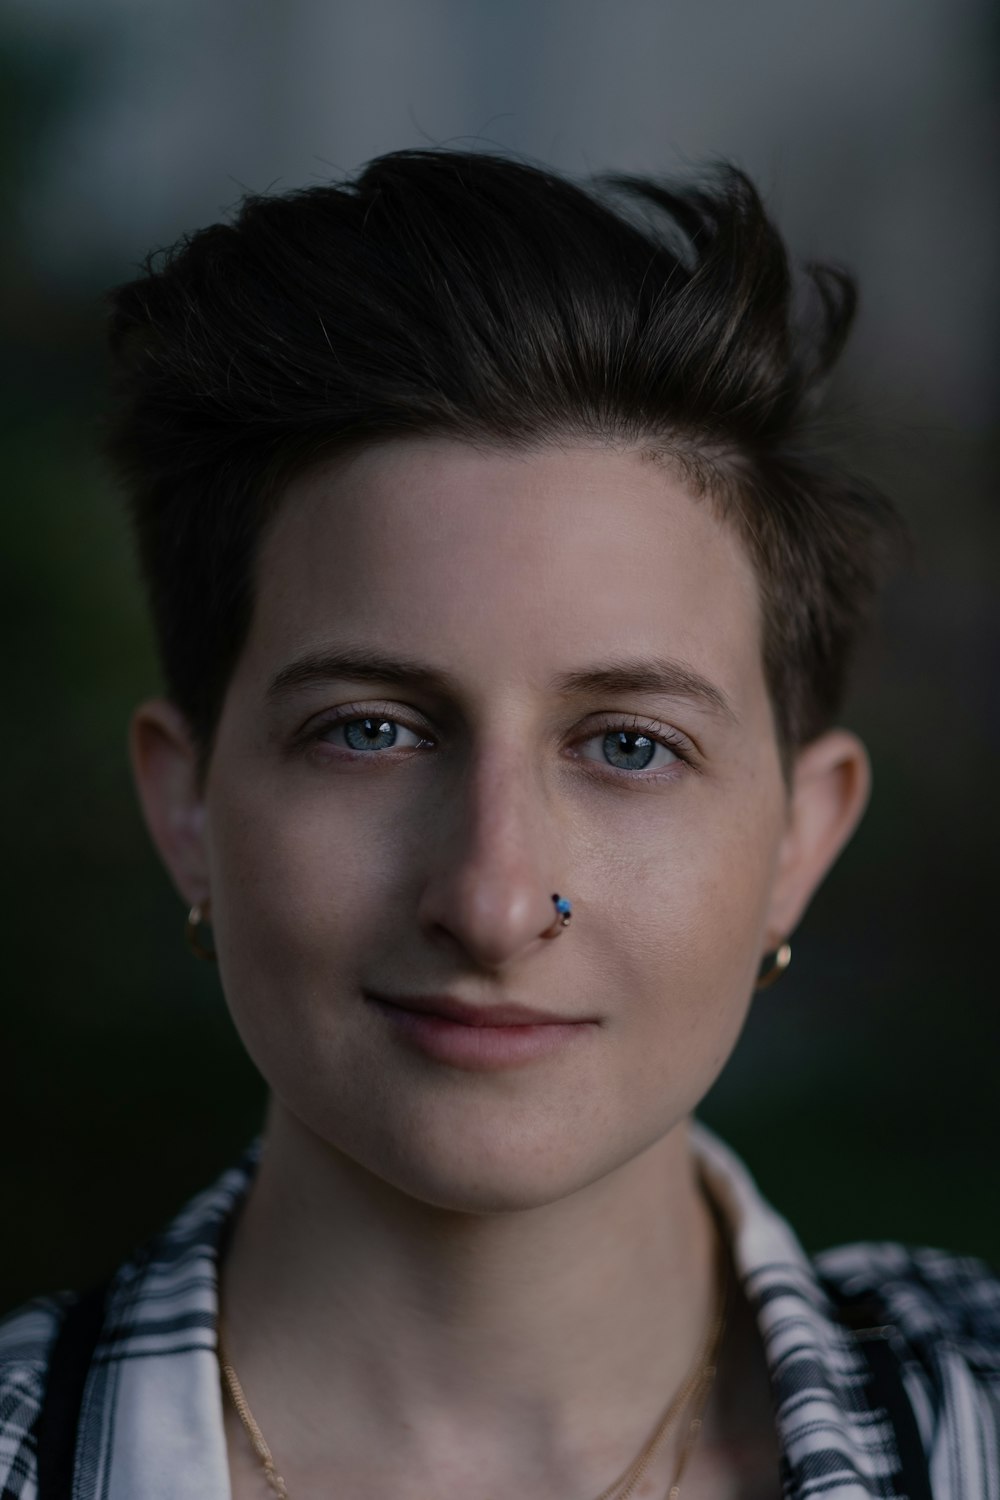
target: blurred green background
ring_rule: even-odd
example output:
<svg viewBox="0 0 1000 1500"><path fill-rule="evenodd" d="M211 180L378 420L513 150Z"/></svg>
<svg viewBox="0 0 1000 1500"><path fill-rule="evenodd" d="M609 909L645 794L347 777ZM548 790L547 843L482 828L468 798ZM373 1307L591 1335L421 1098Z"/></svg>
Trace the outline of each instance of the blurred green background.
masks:
<svg viewBox="0 0 1000 1500"><path fill-rule="evenodd" d="M790 974L757 1001L743 1040L702 1114L733 1143L810 1248L863 1236L938 1244L1000 1260L998 991L996 976L1000 618L996 430L998 380L997 23L987 6L965 0L701 1L599 0L466 0L176 4L35 1L0 9L0 192L3 234L2 574L6 648L4 770L7 887L2 1052L7 1138L3 1190L14 1230L3 1234L0 1309L35 1291L83 1284L107 1270L229 1161L259 1125L264 1094L231 1029L212 973L186 954L182 909L155 861L134 805L124 751L127 713L158 681L121 506L96 456L104 370L101 289L131 275L144 251L219 217L241 192L318 181L396 146L474 141L525 153L577 174L608 168L671 172L715 154L737 159L760 181L797 251L843 259L862 279L863 318L831 399L850 459L896 494L915 534L914 562L891 586L846 717L871 746L877 789L865 824L798 931Z"/></svg>

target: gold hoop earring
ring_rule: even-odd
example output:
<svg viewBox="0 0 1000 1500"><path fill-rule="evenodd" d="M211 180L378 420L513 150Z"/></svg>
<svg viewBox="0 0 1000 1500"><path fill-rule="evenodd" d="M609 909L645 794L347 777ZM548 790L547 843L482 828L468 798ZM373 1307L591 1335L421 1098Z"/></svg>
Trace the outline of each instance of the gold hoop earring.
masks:
<svg viewBox="0 0 1000 1500"><path fill-rule="evenodd" d="M762 975L758 979L755 985L757 991L767 988L773 984L787 969L791 961L792 952L790 943L784 941L776 951L771 967Z"/></svg>
<svg viewBox="0 0 1000 1500"><path fill-rule="evenodd" d="M203 903L197 903L191 907L188 913L185 926L185 937L190 950L200 961L217 962L214 949L206 947L201 940L200 928L208 925L208 916L209 904L207 900Z"/></svg>

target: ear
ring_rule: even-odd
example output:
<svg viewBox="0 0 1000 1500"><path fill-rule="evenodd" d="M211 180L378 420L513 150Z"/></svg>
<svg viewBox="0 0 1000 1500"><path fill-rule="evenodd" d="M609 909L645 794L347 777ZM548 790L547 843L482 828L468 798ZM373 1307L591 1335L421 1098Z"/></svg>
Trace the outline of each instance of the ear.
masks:
<svg viewBox="0 0 1000 1500"><path fill-rule="evenodd" d="M205 805L199 781L197 748L185 718L174 704L162 698L144 703L135 712L130 723L129 748L133 772L145 820L157 850L185 904L204 903L210 894L205 829Z"/></svg>
<svg viewBox="0 0 1000 1500"><path fill-rule="evenodd" d="M871 768L864 744L853 734L840 728L826 732L800 750L794 763L786 829L780 844L767 921L768 948L776 948L793 932L813 895L856 828L868 803L871 786Z"/></svg>

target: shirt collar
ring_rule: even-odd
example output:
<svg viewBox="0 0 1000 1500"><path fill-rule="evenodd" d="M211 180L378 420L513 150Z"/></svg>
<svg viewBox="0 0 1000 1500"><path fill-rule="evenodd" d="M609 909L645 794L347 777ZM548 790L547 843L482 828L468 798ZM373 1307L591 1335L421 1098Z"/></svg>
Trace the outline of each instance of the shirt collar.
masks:
<svg viewBox="0 0 1000 1500"><path fill-rule="evenodd" d="M727 1228L735 1268L756 1318L769 1370L787 1497L823 1496L825 1500L893 1500L899 1461L894 1431L884 1412L873 1412L867 1397L868 1367L854 1335L840 1323L812 1262L788 1222L765 1200L742 1160L703 1124L691 1125L691 1144L703 1181Z"/></svg>

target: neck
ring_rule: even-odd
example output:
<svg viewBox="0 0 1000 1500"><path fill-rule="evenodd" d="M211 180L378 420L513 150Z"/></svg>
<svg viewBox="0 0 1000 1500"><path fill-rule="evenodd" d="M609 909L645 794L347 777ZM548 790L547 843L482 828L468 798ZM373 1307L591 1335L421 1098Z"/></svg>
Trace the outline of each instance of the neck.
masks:
<svg viewBox="0 0 1000 1500"><path fill-rule="evenodd" d="M222 1272L221 1302L229 1352L269 1443L320 1460L326 1442L341 1474L354 1435L377 1432L382 1462L395 1450L401 1465L441 1473L441 1453L454 1454L475 1433L477 1473L520 1454L564 1475L567 1492L595 1490L637 1449L697 1359L714 1313L714 1225L697 1182L684 1121L656 1145L599 1181L551 1205L503 1215L460 1214L419 1203L342 1157L277 1104L271 1109L260 1168L232 1237Z"/></svg>

